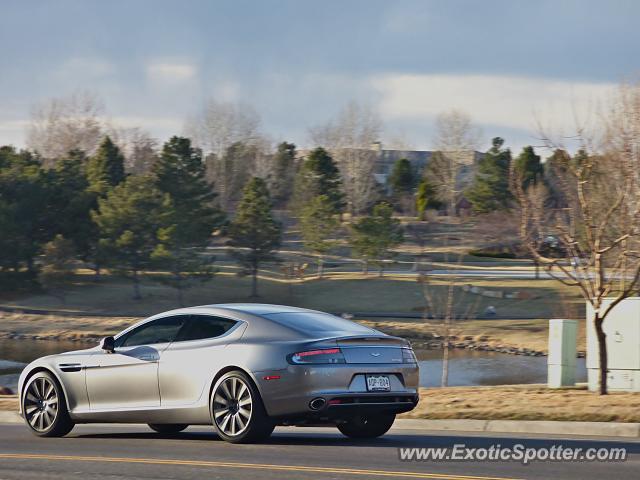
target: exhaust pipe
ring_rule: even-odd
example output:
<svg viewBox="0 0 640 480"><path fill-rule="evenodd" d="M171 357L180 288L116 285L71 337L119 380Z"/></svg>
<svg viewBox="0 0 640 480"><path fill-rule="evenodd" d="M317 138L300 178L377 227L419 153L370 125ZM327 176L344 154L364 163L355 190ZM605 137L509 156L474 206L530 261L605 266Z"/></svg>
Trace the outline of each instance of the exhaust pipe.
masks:
<svg viewBox="0 0 640 480"><path fill-rule="evenodd" d="M314 399L309 402L309 408L312 410L316 411L320 410L325 406L326 402L327 401L323 398L319 397Z"/></svg>

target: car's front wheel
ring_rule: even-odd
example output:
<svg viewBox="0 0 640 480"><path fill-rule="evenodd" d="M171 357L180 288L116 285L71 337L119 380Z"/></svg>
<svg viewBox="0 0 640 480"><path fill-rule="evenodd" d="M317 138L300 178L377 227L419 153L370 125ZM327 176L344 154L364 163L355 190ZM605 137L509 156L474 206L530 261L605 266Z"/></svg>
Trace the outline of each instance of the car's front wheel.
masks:
<svg viewBox="0 0 640 480"><path fill-rule="evenodd" d="M218 434L223 440L233 443L249 443L259 441L268 438L275 428L275 424L267 415L259 393L251 380L243 372L233 371L225 374L215 384L211 394L210 407L213 424Z"/></svg>
<svg viewBox="0 0 640 480"><path fill-rule="evenodd" d="M74 424L69 415L63 391L56 379L46 371L36 373L29 378L25 386L22 397L22 412L27 425L34 434L43 437L61 437L73 430Z"/></svg>
<svg viewBox="0 0 640 480"><path fill-rule="evenodd" d="M155 431L162 434L176 434L182 431L189 426L186 424L148 424L149 427Z"/></svg>
<svg viewBox="0 0 640 480"><path fill-rule="evenodd" d="M359 439L374 438L384 435L391 427L395 420L395 414L374 414L355 417L350 419L345 422L337 424L339 431L347 437Z"/></svg>

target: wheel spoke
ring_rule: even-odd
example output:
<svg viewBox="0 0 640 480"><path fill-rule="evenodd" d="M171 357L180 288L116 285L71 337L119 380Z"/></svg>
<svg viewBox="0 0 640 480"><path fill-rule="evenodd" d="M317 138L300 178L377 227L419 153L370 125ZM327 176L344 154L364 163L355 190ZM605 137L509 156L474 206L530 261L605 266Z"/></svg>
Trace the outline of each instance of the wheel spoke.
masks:
<svg viewBox="0 0 640 480"><path fill-rule="evenodd" d="M241 407L247 405L251 405L251 398L252 397L248 396L244 399L241 399L239 402L239 406Z"/></svg>
<svg viewBox="0 0 640 480"><path fill-rule="evenodd" d="M235 417L237 422L239 426L239 429L242 430L245 428L246 424L239 414L236 414Z"/></svg>
<svg viewBox="0 0 640 480"><path fill-rule="evenodd" d="M55 392L54 389L53 384L49 384L45 395L45 399L49 399Z"/></svg>
<svg viewBox="0 0 640 480"><path fill-rule="evenodd" d="M29 422L32 426L32 427L36 428L36 423L38 419L38 416L42 415L40 410L38 410L29 418Z"/></svg>
<svg viewBox="0 0 640 480"><path fill-rule="evenodd" d="M218 403L223 405L228 406L229 403L227 399L223 398L222 395L218 394L216 394L214 398L214 403Z"/></svg>
<svg viewBox="0 0 640 480"><path fill-rule="evenodd" d="M33 394L33 395L36 399L40 399L41 397L41 395L38 389L37 382L35 381L31 383L29 390L31 390Z"/></svg>
<svg viewBox="0 0 640 480"><path fill-rule="evenodd" d="M40 430L43 430L44 428L44 412L40 412L40 414L38 418L38 425Z"/></svg>
<svg viewBox="0 0 640 480"><path fill-rule="evenodd" d="M220 425L220 429L224 432L226 433L227 432L226 428L228 423L231 418L231 414L229 412L223 419L222 423Z"/></svg>
<svg viewBox="0 0 640 480"><path fill-rule="evenodd" d="M234 435L236 434L236 415L232 415L231 418L230 422L231 434Z"/></svg>
<svg viewBox="0 0 640 480"><path fill-rule="evenodd" d="M217 419L221 416L226 414L229 413L229 409L227 408L222 409L217 411L214 410L214 414L216 419Z"/></svg>
<svg viewBox="0 0 640 480"><path fill-rule="evenodd" d="M238 394L236 398L239 399L241 399L244 395L244 393L248 390L247 386L243 383L241 383L240 388Z"/></svg>
<svg viewBox="0 0 640 480"><path fill-rule="evenodd" d="M231 380L231 397L232 399L236 399L237 381L238 380L234 377L233 377L229 380Z"/></svg>
<svg viewBox="0 0 640 480"><path fill-rule="evenodd" d="M228 386L226 381L220 386L222 387L222 391L225 397L229 400L233 398L232 394L229 390Z"/></svg>
<svg viewBox="0 0 640 480"><path fill-rule="evenodd" d="M250 410L244 408L240 408L238 411L239 414L247 419L251 418L250 417Z"/></svg>
<svg viewBox="0 0 640 480"><path fill-rule="evenodd" d="M37 398L34 396L31 389L29 389L25 398L25 402L28 402L32 404L37 404L38 402Z"/></svg>
<svg viewBox="0 0 640 480"><path fill-rule="evenodd" d="M50 397L47 401L49 405L57 405L58 403L58 397L56 396Z"/></svg>

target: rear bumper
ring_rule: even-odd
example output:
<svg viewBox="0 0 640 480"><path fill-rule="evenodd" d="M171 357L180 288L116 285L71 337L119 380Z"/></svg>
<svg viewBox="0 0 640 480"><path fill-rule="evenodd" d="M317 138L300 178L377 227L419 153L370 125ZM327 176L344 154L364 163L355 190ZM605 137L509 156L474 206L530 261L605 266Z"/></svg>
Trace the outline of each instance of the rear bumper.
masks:
<svg viewBox="0 0 640 480"><path fill-rule="evenodd" d="M417 364L335 364L331 365L291 365L287 369L259 372L254 372L268 416L276 417L323 417L338 418L359 413L372 412L402 413L413 409L417 405L419 376ZM366 374L381 374L390 376L391 392L367 392L365 378ZM314 409L310 405L311 401L319 398L324 400L323 407ZM280 378L266 380L273 377Z"/></svg>

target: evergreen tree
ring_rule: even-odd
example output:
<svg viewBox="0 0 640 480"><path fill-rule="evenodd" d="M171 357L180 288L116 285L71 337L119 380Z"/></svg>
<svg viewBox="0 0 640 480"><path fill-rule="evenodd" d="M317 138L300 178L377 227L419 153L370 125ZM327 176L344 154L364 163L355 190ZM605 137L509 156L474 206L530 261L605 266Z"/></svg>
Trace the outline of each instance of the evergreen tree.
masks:
<svg viewBox="0 0 640 480"><path fill-rule="evenodd" d="M424 221L426 210L431 209L437 210L442 207L442 203L439 199L437 190L428 177L424 177L418 186L416 197L416 207L420 219Z"/></svg>
<svg viewBox="0 0 640 480"><path fill-rule="evenodd" d="M342 213L345 207L344 194L342 190L342 182L339 170L334 160L325 149L318 147L311 152L305 160L296 178L293 200L293 210L300 211L310 200L319 195L326 195L335 213Z"/></svg>
<svg viewBox="0 0 640 480"><path fill-rule="evenodd" d="M100 196L104 197L110 189L121 183L125 179L124 157L115 143L111 140L109 136L105 137L94 156L89 158L86 169L87 176L90 186L90 190Z"/></svg>
<svg viewBox="0 0 640 480"><path fill-rule="evenodd" d="M234 247L233 255L252 277L251 296L255 298L258 294L257 287L257 275L260 264L274 258L274 251L279 248L281 242L282 230L281 224L275 220L272 214L272 206L269 192L264 180L255 176L248 182L243 191L243 196L237 209L235 217L229 228L230 246Z"/></svg>
<svg viewBox="0 0 640 480"><path fill-rule="evenodd" d="M7 247L0 251L0 267L10 268L16 273L26 266L29 275L35 275L34 259L44 244L52 238L51 229L46 227L51 225L51 218L47 207L49 194L47 177L38 160L31 153L24 151L18 152L12 147L0 147L0 220L2 228L0 230L0 245Z"/></svg>
<svg viewBox="0 0 640 480"><path fill-rule="evenodd" d="M278 145L273 161L273 167L272 178L270 178L270 183L274 201L278 204L285 204L289 199L292 193L295 175L295 168L296 146L292 143L283 142Z"/></svg>
<svg viewBox="0 0 640 480"><path fill-rule="evenodd" d="M526 146L521 153L515 160L514 164L514 168L516 172L521 179L525 190L531 185L536 183L543 178L544 168L539 155L536 155L532 146Z"/></svg>
<svg viewBox="0 0 640 480"><path fill-rule="evenodd" d="M76 254L73 242L58 234L53 240L44 245L43 252L42 262L38 278L41 284L49 293L58 298L65 304L67 290L74 276L75 270L75 256Z"/></svg>
<svg viewBox="0 0 640 480"><path fill-rule="evenodd" d="M504 139L497 137L493 139L493 146L485 155L479 163L478 169L473 184L466 195L472 205L474 212L479 213L488 213L492 211L508 208L511 197L509 186L509 172L511 160L511 156L510 149L503 149Z"/></svg>
<svg viewBox="0 0 640 480"><path fill-rule="evenodd" d="M192 147L189 138L173 136L164 146L160 157L153 167L156 187L162 192L169 195L172 201L171 225L159 231L159 237L162 242L154 252L153 257L158 266L168 269L171 274L170 278L159 277L177 290L179 303L183 305L183 290L191 284L188 280L209 278L212 272L211 266L212 258L204 255L204 249L208 244L213 232L221 226L225 218L220 209L215 206L214 201L216 196L211 185L206 178L205 168L200 151Z"/></svg>
<svg viewBox="0 0 640 480"><path fill-rule="evenodd" d="M107 264L120 271L133 281L134 299L140 299L140 273L152 266L153 253L162 244L159 235L161 229L171 228L172 211L173 207L170 196L157 189L152 178L143 176L130 176L123 182L108 192L106 197L98 199L98 210L92 212L92 217L99 229L100 237L100 246Z"/></svg>
<svg viewBox="0 0 640 480"><path fill-rule="evenodd" d="M380 277L383 273L383 260L389 258L392 254L390 249L402 243L403 239L403 232L399 220L392 217L393 209L388 203L380 203L374 207L372 215L360 218L352 227L351 236L351 245L355 255L363 260L364 266L363 270L366 275L368 271L368 263L373 262L378 264Z"/></svg>
<svg viewBox="0 0 640 480"><path fill-rule="evenodd" d="M318 277L322 279L323 273L323 269L324 257L337 243L334 237L337 230L340 226L340 222L335 213L334 207L329 199L326 195L319 195L311 200L302 208L300 218L300 225L302 234L303 242L306 248L318 255Z"/></svg>
<svg viewBox="0 0 640 480"><path fill-rule="evenodd" d="M403 158L396 161L393 166L392 172L389 178L389 185L391 186L394 196L399 196L405 194L412 194L416 182L415 173L408 159Z"/></svg>
<svg viewBox="0 0 640 480"><path fill-rule="evenodd" d="M67 157L57 161L53 169L47 171L48 190L47 215L48 219L46 227L50 232L50 239L59 234L66 240L73 242L75 251L83 261L95 260L95 251L98 235L97 227L91 218L91 210L96 208L97 204L96 193L89 191L89 184L84 167L87 160L82 151L71 151Z"/></svg>

